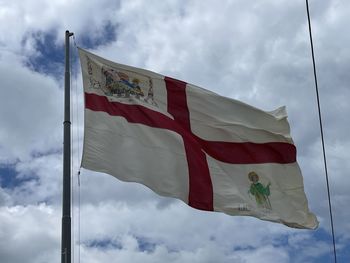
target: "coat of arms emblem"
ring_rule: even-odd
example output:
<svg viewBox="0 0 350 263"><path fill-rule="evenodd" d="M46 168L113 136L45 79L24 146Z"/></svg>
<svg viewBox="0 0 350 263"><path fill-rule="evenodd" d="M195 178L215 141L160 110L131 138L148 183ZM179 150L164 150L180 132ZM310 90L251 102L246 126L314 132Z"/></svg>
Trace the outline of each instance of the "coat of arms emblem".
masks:
<svg viewBox="0 0 350 263"><path fill-rule="evenodd" d="M154 99L153 87L153 83L151 78L142 74L130 71L123 69L119 69L105 66L99 67L87 56L87 67L89 76L90 88L94 89L98 89L102 90L105 95L109 97L117 98L122 99L136 99L145 102L154 106L158 106ZM93 78L93 71L98 68L100 69L99 75L101 79L97 80Z"/></svg>

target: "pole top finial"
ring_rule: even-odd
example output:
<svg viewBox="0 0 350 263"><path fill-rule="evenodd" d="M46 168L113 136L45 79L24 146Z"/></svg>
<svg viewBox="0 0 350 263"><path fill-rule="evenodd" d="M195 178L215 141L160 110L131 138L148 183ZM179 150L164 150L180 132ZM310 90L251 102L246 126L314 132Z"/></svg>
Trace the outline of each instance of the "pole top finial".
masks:
<svg viewBox="0 0 350 263"><path fill-rule="evenodd" d="M69 32L69 30L66 30L66 35L68 35L68 37L73 36L75 34L73 32Z"/></svg>

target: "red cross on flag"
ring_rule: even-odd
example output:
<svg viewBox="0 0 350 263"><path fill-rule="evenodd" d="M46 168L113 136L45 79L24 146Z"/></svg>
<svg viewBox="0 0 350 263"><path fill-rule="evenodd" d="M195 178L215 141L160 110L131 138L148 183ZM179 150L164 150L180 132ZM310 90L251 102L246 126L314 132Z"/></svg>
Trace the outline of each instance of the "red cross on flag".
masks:
<svg viewBox="0 0 350 263"><path fill-rule="evenodd" d="M304 189L302 176L296 160L296 149L290 136L290 131L284 106L272 112L266 112L232 99L226 98L188 83L145 70L115 63L97 56L79 48L82 69L85 100L85 130L82 165L86 169L110 174L123 181L137 182L147 186L160 195L177 198L194 208L209 211L219 211L231 215L253 216L265 220L279 222L291 227L315 229L318 225L316 217L309 211Z"/></svg>

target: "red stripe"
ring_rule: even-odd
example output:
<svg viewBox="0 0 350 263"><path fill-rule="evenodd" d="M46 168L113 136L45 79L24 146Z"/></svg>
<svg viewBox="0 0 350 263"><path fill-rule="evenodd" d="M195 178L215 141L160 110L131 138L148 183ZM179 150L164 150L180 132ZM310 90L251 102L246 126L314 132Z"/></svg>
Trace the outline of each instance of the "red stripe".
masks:
<svg viewBox="0 0 350 263"><path fill-rule="evenodd" d="M189 205L195 208L203 210L213 210L213 189L208 165L205 154L202 150L201 146L199 143L194 147L188 143L186 139L183 136L189 171ZM188 110L186 94L186 83L184 82L166 77L165 79L167 94L168 112L174 117L174 121L183 127L188 135L198 142L191 132L190 125L189 110ZM199 156L201 158L195 158Z"/></svg>
<svg viewBox="0 0 350 263"><path fill-rule="evenodd" d="M196 136L197 140L201 145L204 151L213 158L218 160L222 162L236 164L249 164L272 163L278 163L283 164L296 162L296 148L293 144L280 142L258 143L245 142L241 143L228 142L214 141L207 141L200 138Z"/></svg>
<svg viewBox="0 0 350 263"><path fill-rule="evenodd" d="M167 77L163 80L165 80L167 92L167 98L168 112L173 115L176 121L183 127L192 134L190 126L190 121L189 112L187 104L186 87L186 83L178 80Z"/></svg>

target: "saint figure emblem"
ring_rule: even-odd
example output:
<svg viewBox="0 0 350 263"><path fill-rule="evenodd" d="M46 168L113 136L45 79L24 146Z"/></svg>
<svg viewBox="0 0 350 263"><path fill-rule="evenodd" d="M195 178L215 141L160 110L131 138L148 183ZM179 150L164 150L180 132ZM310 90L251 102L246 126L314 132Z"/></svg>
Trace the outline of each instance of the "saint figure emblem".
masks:
<svg viewBox="0 0 350 263"><path fill-rule="evenodd" d="M269 199L270 191L270 186L271 184L269 183L265 186L259 182L259 177L256 173L252 171L248 175L249 180L252 182L250 186L249 193L250 194L254 196L258 207L268 209L272 209L271 204Z"/></svg>

